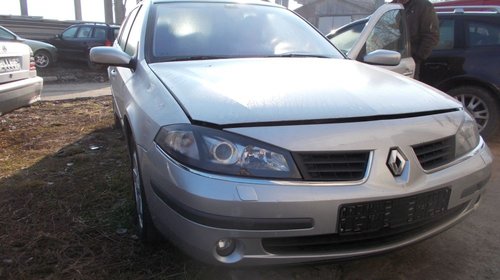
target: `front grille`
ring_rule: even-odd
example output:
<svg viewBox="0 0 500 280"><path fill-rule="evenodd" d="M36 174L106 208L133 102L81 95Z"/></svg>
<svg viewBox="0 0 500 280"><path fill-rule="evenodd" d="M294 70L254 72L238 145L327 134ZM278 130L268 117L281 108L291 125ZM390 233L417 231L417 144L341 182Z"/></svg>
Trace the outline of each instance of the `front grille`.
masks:
<svg viewBox="0 0 500 280"><path fill-rule="evenodd" d="M369 151L348 151L344 152L322 152L294 153L293 155L300 171L305 180L318 181L357 181L364 178L367 170L370 153Z"/></svg>
<svg viewBox="0 0 500 280"><path fill-rule="evenodd" d="M413 146L414 151L423 169L428 170L444 165L454 160L455 149L455 145L454 136L426 143Z"/></svg>

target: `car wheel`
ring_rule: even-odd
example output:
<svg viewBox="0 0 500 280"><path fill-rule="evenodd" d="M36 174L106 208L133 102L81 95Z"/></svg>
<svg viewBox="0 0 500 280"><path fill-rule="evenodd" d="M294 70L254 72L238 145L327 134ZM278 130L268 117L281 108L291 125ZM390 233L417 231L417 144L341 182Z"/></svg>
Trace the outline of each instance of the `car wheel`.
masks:
<svg viewBox="0 0 500 280"><path fill-rule="evenodd" d="M158 233L154 225L149 209L146 198L139 165L139 160L136 145L133 139L131 138L129 148L130 152L131 164L131 171L133 187L133 194L135 202L135 218L136 222L137 234L140 240L146 243L152 243L158 240Z"/></svg>
<svg viewBox="0 0 500 280"><path fill-rule="evenodd" d="M49 52L42 50L38 50L40 51L35 52L34 57L36 67L41 68L45 68L50 66L52 59L50 54L49 53Z"/></svg>
<svg viewBox="0 0 500 280"><path fill-rule="evenodd" d="M475 118L479 131L483 137L487 139L495 133L497 127L499 114L499 108L497 100L491 95L489 91L481 87L467 86L463 86L451 90L447 93L461 102L466 110Z"/></svg>

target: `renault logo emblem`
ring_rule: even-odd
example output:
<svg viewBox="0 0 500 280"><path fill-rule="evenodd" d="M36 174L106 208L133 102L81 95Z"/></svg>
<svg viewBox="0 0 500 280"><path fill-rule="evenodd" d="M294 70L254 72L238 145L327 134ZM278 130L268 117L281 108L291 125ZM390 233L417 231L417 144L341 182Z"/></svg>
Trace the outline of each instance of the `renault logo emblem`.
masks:
<svg viewBox="0 0 500 280"><path fill-rule="evenodd" d="M387 161L387 165L393 175L397 177L397 176L401 176L407 163L407 160L403 153L398 149L400 148L391 148Z"/></svg>

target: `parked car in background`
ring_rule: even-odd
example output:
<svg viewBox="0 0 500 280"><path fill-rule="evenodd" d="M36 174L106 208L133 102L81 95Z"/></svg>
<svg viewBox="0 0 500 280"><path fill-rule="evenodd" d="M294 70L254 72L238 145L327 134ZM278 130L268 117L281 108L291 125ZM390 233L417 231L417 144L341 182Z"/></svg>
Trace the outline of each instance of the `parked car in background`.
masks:
<svg viewBox="0 0 500 280"><path fill-rule="evenodd" d="M486 138L491 137L495 132L498 126L500 98L500 45L500 6L452 6L448 3L443 2L436 8L440 24L440 42L429 58L422 66L420 80L441 90L461 101L464 106L475 119L481 134ZM397 19L401 21L399 28L395 28L394 20L386 20L391 17L379 17L379 10L383 9L384 5L370 17L353 22L331 32L327 36L332 42L336 46L350 58L367 63L371 63L367 59L367 51L378 49L397 51L408 61L397 66L381 66L390 70L413 77L414 64L409 54L408 40L402 27L406 22L403 14ZM399 35L399 44L394 44L394 34ZM384 14L395 13L390 10Z"/></svg>
<svg viewBox="0 0 500 280"><path fill-rule="evenodd" d="M113 47L93 47L89 54L93 61L107 65L112 88L114 113L124 132L130 154L138 236L144 241L154 241L158 231L188 254L209 263L228 265L266 265L352 258L384 252L426 239L451 227L477 208L491 173L492 158L488 148L478 133L476 124L460 103L438 90L392 72L348 59L308 22L282 6L263 1L218 0L153 0L141 2L127 17ZM391 61L393 65L399 65L398 51L373 54L372 63Z"/></svg>
<svg viewBox="0 0 500 280"><path fill-rule="evenodd" d="M23 43L12 41L0 41L0 116L17 108L29 105L39 100L43 84L42 78L36 75L36 69L32 51L29 46Z"/></svg>
<svg viewBox="0 0 500 280"><path fill-rule="evenodd" d="M96 66L89 61L89 51L92 47L99 46L111 46L117 35L119 30L119 26L99 23L80 23L72 25L59 34L49 40L50 43L57 47L61 58L65 60L76 60L85 62L89 64L89 67L94 67Z"/></svg>
<svg viewBox="0 0 500 280"><path fill-rule="evenodd" d="M415 67L415 63L411 55L405 15L403 6L399 4L385 4L380 7L369 17L355 21L333 31L326 35L331 42L348 57L352 59L370 64L377 64L384 68L404 75L410 77L414 77ZM380 53L391 54L397 63L390 61L374 61Z"/></svg>
<svg viewBox="0 0 500 280"><path fill-rule="evenodd" d="M500 6L455 6L451 7L436 7L440 24L440 39L439 43L421 69L421 80L426 83L439 89L458 99L473 116L478 124L481 134L487 138L493 136L499 124L500 108Z"/></svg>
<svg viewBox="0 0 500 280"><path fill-rule="evenodd" d="M482 6L486 5L493 6L499 6L500 4L500 0L447 0L449 1L440 2L436 2L432 4L436 7L455 6Z"/></svg>
<svg viewBox="0 0 500 280"><path fill-rule="evenodd" d="M22 38L13 32L2 26L0 26L0 40L5 41L15 41L27 44L33 50L36 67L41 68L45 68L50 66L57 62L58 56L56 47L48 43L35 40L31 40Z"/></svg>

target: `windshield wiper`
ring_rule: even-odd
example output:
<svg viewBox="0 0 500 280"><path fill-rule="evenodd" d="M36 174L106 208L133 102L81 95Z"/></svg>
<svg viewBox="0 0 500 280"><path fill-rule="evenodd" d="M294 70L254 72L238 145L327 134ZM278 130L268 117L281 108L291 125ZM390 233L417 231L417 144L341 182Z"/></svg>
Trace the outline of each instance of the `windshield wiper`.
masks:
<svg viewBox="0 0 500 280"><path fill-rule="evenodd" d="M278 54L267 56L270 57L307 57L324 58L332 58L331 56L315 54L303 53L281 53L283 54Z"/></svg>

